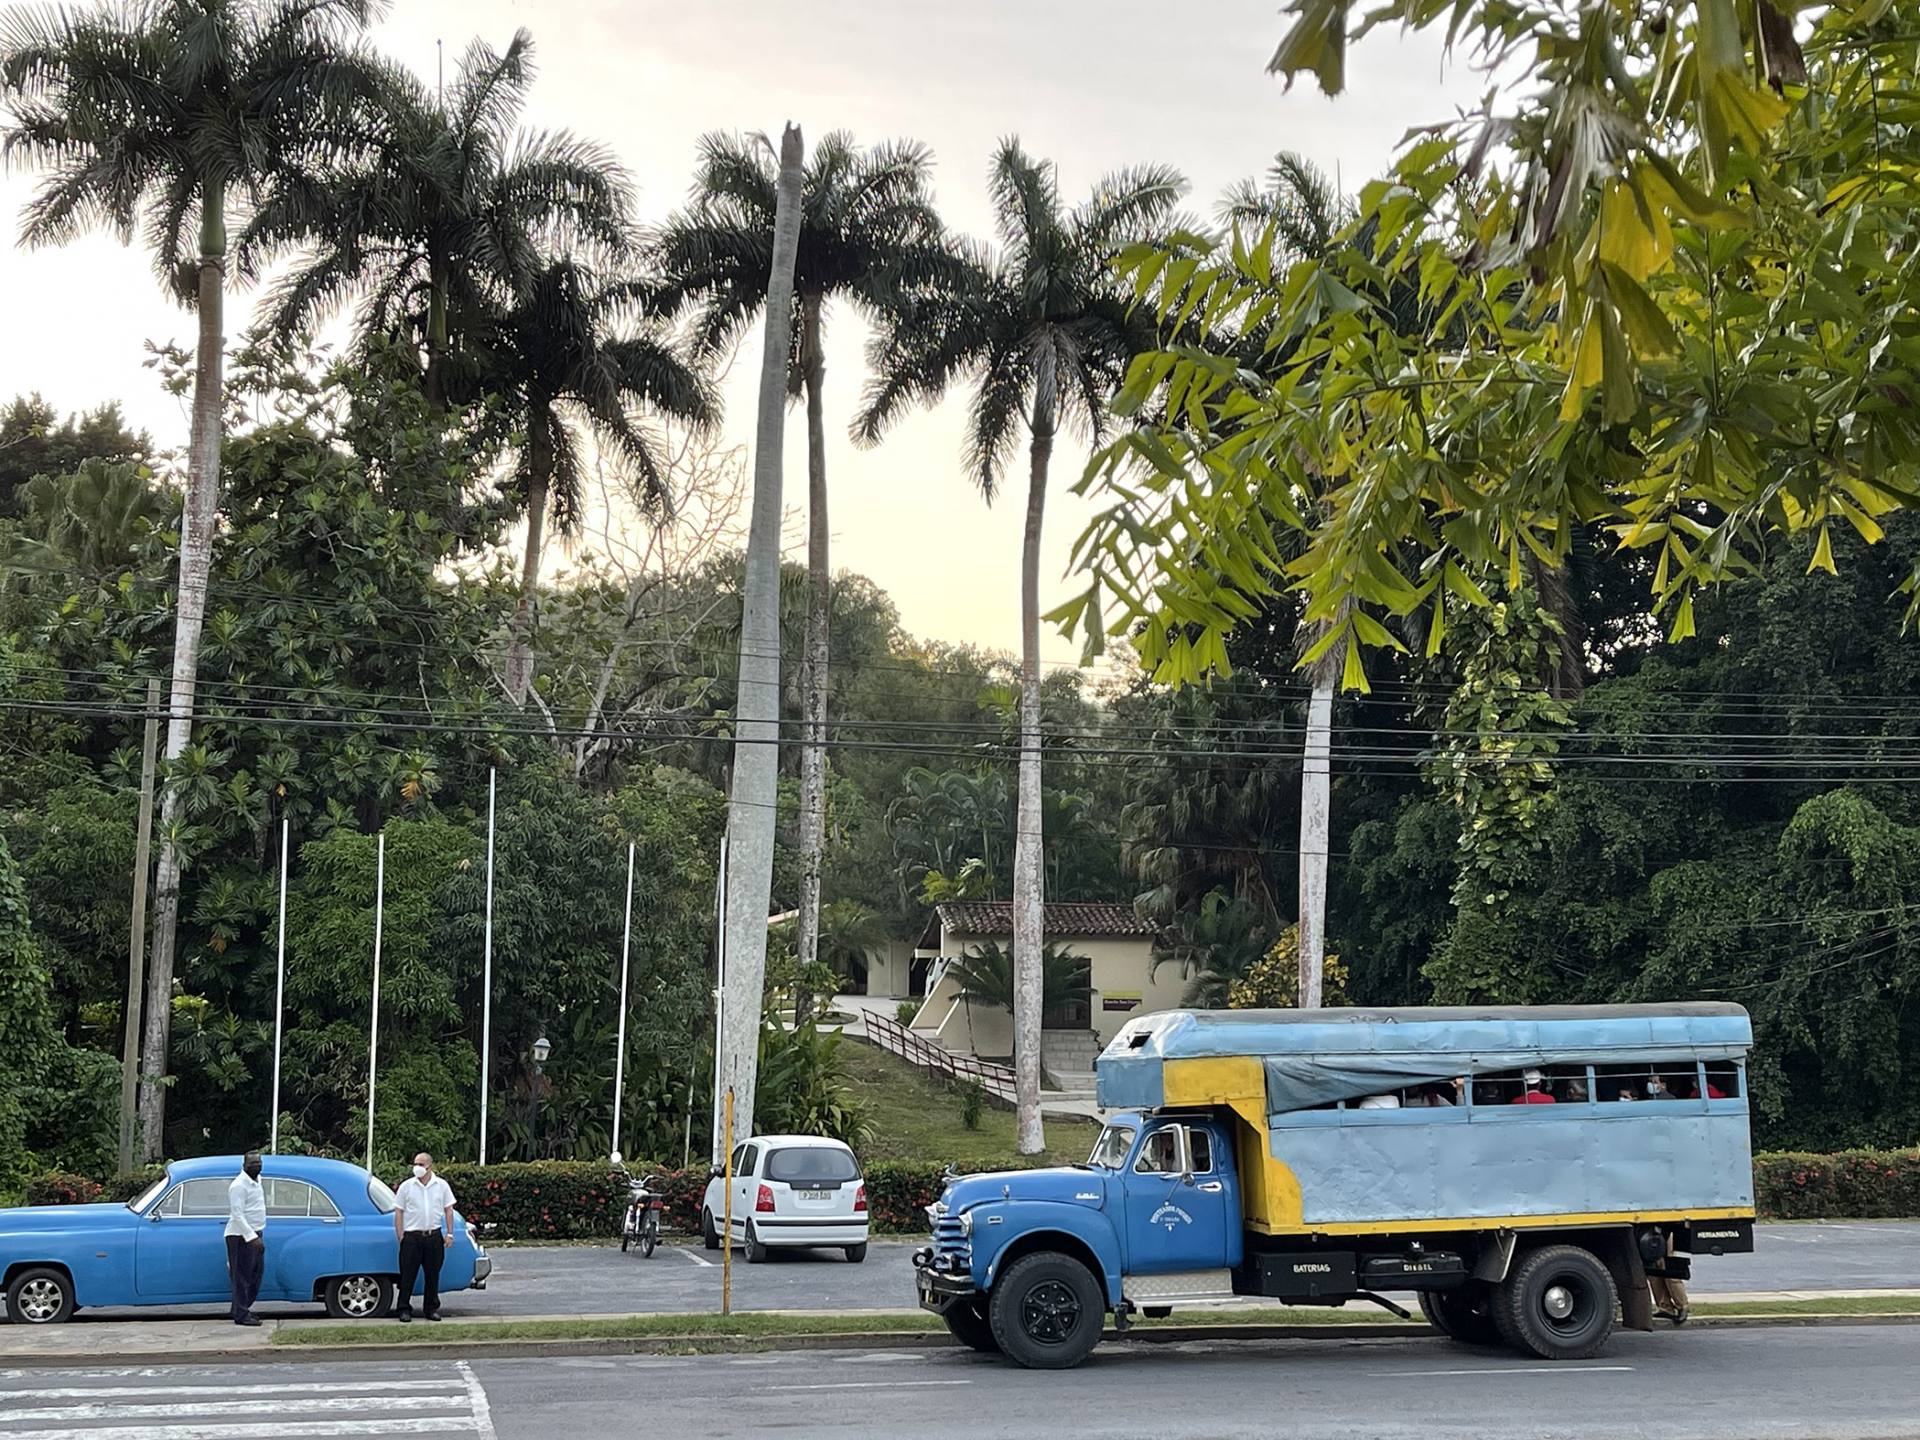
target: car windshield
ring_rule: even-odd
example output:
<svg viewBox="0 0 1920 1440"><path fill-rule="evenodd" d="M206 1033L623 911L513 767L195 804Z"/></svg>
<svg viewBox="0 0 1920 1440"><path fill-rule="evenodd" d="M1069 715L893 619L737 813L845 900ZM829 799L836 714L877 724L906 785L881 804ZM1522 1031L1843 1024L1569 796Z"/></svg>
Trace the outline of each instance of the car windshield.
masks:
<svg viewBox="0 0 1920 1440"><path fill-rule="evenodd" d="M769 1155L764 1173L767 1179L802 1187L812 1184L829 1182L842 1183L856 1179L859 1173L856 1161L850 1153L838 1148L808 1146L776 1149Z"/></svg>
<svg viewBox="0 0 1920 1440"><path fill-rule="evenodd" d="M390 1214L396 1209L397 1201L394 1191L386 1183L376 1176L370 1176L367 1188L369 1198L381 1213Z"/></svg>
<svg viewBox="0 0 1920 1440"><path fill-rule="evenodd" d="M1109 1124L1102 1132L1093 1150L1088 1163L1093 1167L1116 1170L1123 1166L1131 1150L1137 1131L1131 1125Z"/></svg>
<svg viewBox="0 0 1920 1440"><path fill-rule="evenodd" d="M136 1213L143 1213L157 1198L167 1185L168 1177L163 1175L128 1203L128 1208Z"/></svg>

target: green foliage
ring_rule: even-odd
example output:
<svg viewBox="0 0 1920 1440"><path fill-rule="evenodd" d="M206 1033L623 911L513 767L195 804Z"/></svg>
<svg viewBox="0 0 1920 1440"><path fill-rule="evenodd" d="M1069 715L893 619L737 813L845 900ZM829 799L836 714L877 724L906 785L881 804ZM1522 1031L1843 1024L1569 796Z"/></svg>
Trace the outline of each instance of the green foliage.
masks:
<svg viewBox="0 0 1920 1440"><path fill-rule="evenodd" d="M961 1116L963 1124L968 1131L977 1131L980 1127L985 1104L985 1092L977 1080L969 1080L961 1088Z"/></svg>
<svg viewBox="0 0 1920 1440"><path fill-rule="evenodd" d="M1172 925L1155 936L1150 969L1155 972L1164 964L1176 964L1188 981L1181 1003L1194 1006L1219 1007L1230 1004L1229 993L1255 970L1272 942L1273 928L1263 907L1231 896L1219 888L1202 897L1196 906L1177 915Z"/></svg>
<svg viewBox="0 0 1920 1440"><path fill-rule="evenodd" d="M949 973L956 979L959 997L968 1003L1002 1009L1012 1015L1016 1003L1012 952L995 942L974 946L952 963ZM1070 952L1062 945L1049 943L1042 951L1042 1013L1054 1013L1075 997L1087 995L1091 966L1090 958Z"/></svg>
<svg viewBox="0 0 1920 1440"><path fill-rule="evenodd" d="M839 1052L846 1040L836 1032L819 1032L811 1018L790 1029L769 1013L761 1029L756 1104L756 1126L760 1133L817 1134L843 1141L857 1151L873 1137L873 1122L870 1108L849 1075Z"/></svg>
<svg viewBox="0 0 1920 1440"><path fill-rule="evenodd" d="M1920 1149L1897 1150L1852 1150L1828 1154L1786 1153L1755 1155L1754 1169L1756 1208L1763 1217L1780 1219L1851 1218L1911 1218L1920 1214Z"/></svg>
<svg viewBox="0 0 1920 1440"><path fill-rule="evenodd" d="M91 461L102 461L117 469L121 462L135 467L150 459L152 448L150 437L127 430L119 405L110 403L88 413L61 419L57 411L38 395L15 398L0 415L0 516L18 515L26 508L23 492L28 483L40 477L63 477L78 473Z"/></svg>
<svg viewBox="0 0 1920 1440"><path fill-rule="evenodd" d="M1260 959L1226 988L1225 1005L1235 1009L1266 1008L1292 1008L1298 1004L1299 990L1298 925L1287 927ZM1322 997L1324 1005L1339 1006L1351 1003L1348 991L1348 969L1337 954L1328 951L1322 957Z"/></svg>
<svg viewBox="0 0 1920 1440"><path fill-rule="evenodd" d="M895 1007L895 1017L898 1023L904 1026L910 1025L921 1009L922 1002L916 999L905 999L898 1002Z"/></svg>
<svg viewBox="0 0 1920 1440"><path fill-rule="evenodd" d="M103 1187L100 1182L81 1174L62 1171L54 1171L34 1176L26 1181L21 1193L21 1203L28 1206L39 1206L96 1203L102 1199Z"/></svg>

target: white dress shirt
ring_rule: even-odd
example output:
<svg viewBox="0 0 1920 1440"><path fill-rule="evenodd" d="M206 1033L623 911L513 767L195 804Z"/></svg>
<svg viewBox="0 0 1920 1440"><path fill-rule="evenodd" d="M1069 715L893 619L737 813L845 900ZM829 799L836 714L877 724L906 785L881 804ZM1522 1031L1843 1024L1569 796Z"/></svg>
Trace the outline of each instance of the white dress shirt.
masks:
<svg viewBox="0 0 1920 1440"><path fill-rule="evenodd" d="M455 1196L446 1181L434 1173L424 1182L410 1176L396 1191L396 1205L402 1216L402 1228L406 1231L428 1231L445 1228L445 1211L456 1204Z"/></svg>
<svg viewBox="0 0 1920 1440"><path fill-rule="evenodd" d="M266 1222L266 1210L263 1187L258 1179L248 1175L243 1171L229 1185L229 1218L224 1230L225 1236L237 1236L249 1242L261 1234Z"/></svg>

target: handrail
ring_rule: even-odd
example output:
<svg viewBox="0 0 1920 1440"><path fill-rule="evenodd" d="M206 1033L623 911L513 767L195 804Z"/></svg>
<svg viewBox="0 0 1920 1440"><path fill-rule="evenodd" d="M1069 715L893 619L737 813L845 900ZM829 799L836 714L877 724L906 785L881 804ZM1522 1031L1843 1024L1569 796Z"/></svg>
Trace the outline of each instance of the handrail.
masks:
<svg viewBox="0 0 1920 1440"><path fill-rule="evenodd" d="M866 1033L879 1047L912 1064L956 1080L972 1081L1002 1099L1011 1099L1015 1092L1015 1076L1010 1068L951 1051L916 1034L892 1018L871 1011L864 1014Z"/></svg>

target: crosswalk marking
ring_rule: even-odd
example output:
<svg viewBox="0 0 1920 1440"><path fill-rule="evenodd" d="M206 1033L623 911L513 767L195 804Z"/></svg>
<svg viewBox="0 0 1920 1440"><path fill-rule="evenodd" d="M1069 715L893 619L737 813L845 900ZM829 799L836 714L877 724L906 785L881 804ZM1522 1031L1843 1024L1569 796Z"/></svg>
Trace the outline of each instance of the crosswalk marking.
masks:
<svg viewBox="0 0 1920 1440"><path fill-rule="evenodd" d="M136 1370L101 1376L107 1383L92 1385L69 1384L0 1391L0 1440L282 1440L337 1440L365 1436L455 1435L477 1440L497 1440L485 1390L466 1362L455 1362L429 1378L356 1380L349 1385L323 1380L233 1384L212 1383L206 1370L179 1384L112 1382L120 1377L151 1382L158 1378Z"/></svg>

